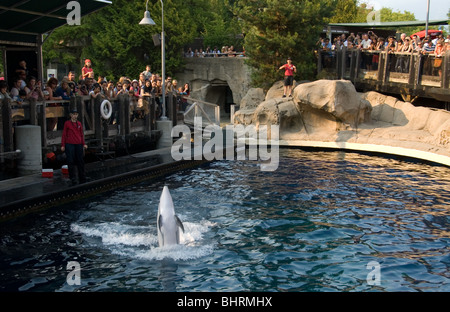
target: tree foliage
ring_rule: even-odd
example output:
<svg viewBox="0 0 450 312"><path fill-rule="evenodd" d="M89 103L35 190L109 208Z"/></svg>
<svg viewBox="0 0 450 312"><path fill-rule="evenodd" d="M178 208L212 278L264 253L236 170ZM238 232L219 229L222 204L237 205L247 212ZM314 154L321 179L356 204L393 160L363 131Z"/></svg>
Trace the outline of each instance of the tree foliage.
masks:
<svg viewBox="0 0 450 312"><path fill-rule="evenodd" d="M357 17L358 11L358 1L356 0L336 0L334 3L333 8L334 6L333 15L328 22L332 23L350 23L355 21Z"/></svg>
<svg viewBox="0 0 450 312"><path fill-rule="evenodd" d="M202 37L204 46L244 45L246 54L249 58L247 62L252 68L254 85L266 88L283 77L283 72L277 69L285 62L287 57L291 57L297 67L296 79L314 79L315 63L313 51L324 26L329 23L350 22L366 22L368 14L375 9L358 0L164 0L164 22L166 38L166 73L173 74L183 68L183 48L191 44L198 37ZM150 0L147 5L156 26L138 25L145 12L145 1L114 0L112 4L82 19L80 26L64 26L57 29L47 38L44 47L44 63L55 60L75 68L81 68L84 58L91 58L96 73L114 79L124 76L136 77L149 63L155 72L161 72L161 47L154 45L153 36L161 34L161 0ZM381 8L381 21L392 21L415 20L414 14L407 11L398 12L388 8ZM402 29L398 31L412 32L412 29ZM237 39L239 35L243 35L244 39Z"/></svg>
<svg viewBox="0 0 450 312"><path fill-rule="evenodd" d="M248 63L253 69L253 85L268 88L276 81L282 78L283 74L278 68L285 63L287 57L291 57L297 68L297 78L304 79L309 79L313 77L315 63L312 51L325 23L324 19L331 16L331 1L323 0L318 1L306 0L295 1L285 0L256 0L250 1L243 0L235 2L234 11L241 21L245 37L245 50L248 57Z"/></svg>
<svg viewBox="0 0 450 312"><path fill-rule="evenodd" d="M204 25L202 30L200 33L205 47L209 46L212 48L217 47L219 48L224 45L232 45L241 49L242 43L242 39L238 36L242 34L241 28L237 19L233 14L231 5L229 0L213 0L209 1L210 7L207 13L205 11L205 17L202 24Z"/></svg>
<svg viewBox="0 0 450 312"><path fill-rule="evenodd" d="M96 73L107 77L116 79L124 75L136 78L145 68L145 64L150 64L155 71L161 71L161 47L154 44L153 35L161 36L162 19L161 2L156 0L149 1L148 8L156 26L138 25L144 15L145 7L145 1L114 0L111 5L81 19L81 26L63 26L53 32L44 45L45 63L55 59L66 64L70 64L74 66L83 64L83 59L87 58L91 59ZM192 14L191 10L206 0L195 1L164 0L164 27L166 42L166 72L170 74L177 71L182 65L182 52L183 46L191 42L198 31L198 26L194 19L197 14Z"/></svg>

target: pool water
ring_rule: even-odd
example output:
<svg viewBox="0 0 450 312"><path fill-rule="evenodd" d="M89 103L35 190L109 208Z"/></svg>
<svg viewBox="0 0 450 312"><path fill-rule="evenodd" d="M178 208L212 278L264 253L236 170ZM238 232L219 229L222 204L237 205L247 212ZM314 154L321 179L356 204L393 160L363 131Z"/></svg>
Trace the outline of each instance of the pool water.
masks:
<svg viewBox="0 0 450 312"><path fill-rule="evenodd" d="M264 172L257 161L216 161L170 175L158 180L150 180L66 205L53 208L9 222L2 223L0 231L0 291L208 291L450 291L450 168L403 160L343 152L304 151L297 149L281 149L278 171ZM158 247L156 220L159 198L164 185L169 187L177 214L183 222L185 230L179 246ZM79 264L78 283L73 282L74 268L68 265L72 260Z"/></svg>

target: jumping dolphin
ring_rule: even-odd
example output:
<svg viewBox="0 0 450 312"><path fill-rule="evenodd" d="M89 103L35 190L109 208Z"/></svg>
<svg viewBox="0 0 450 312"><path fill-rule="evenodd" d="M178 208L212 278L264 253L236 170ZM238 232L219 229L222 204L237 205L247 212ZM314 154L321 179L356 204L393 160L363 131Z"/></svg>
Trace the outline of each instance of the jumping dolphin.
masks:
<svg viewBox="0 0 450 312"><path fill-rule="evenodd" d="M157 222L158 236L158 241L160 247L167 245L179 244L180 238L180 234L179 229L180 227L184 234L184 227L182 223L178 217L175 213L173 202L171 195L167 186L164 186L160 199L158 210Z"/></svg>

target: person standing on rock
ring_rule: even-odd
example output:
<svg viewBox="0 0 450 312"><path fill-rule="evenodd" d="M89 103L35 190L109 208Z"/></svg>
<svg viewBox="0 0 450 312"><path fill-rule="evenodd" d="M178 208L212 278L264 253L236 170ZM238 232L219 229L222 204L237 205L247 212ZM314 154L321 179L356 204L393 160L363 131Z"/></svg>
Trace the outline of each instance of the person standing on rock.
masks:
<svg viewBox="0 0 450 312"><path fill-rule="evenodd" d="M279 69L281 70L284 69L285 71L284 89L284 93L283 97L285 97L289 92L289 97L293 96L292 95L294 77L294 73L296 73L296 66L293 65L292 62L291 58L289 57L286 64L281 66Z"/></svg>

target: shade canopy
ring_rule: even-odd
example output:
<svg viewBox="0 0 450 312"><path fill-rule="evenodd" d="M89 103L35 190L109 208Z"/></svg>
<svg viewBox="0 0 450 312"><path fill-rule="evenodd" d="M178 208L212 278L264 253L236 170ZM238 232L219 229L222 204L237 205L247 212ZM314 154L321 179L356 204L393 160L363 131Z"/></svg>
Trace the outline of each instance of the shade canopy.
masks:
<svg viewBox="0 0 450 312"><path fill-rule="evenodd" d="M37 45L40 35L47 33L67 23L67 16L75 11L75 7L67 5L72 1L64 0L3 0L0 3L0 44L29 45ZM104 7L112 3L111 1L103 0L77 0L79 7L81 17Z"/></svg>
<svg viewBox="0 0 450 312"><path fill-rule="evenodd" d="M443 33L439 30L430 30L429 28L428 33L428 35L432 37L436 37ZM422 39L426 36L425 31L426 33L426 30L422 30L422 31L417 32L411 35L411 37L413 36L417 36L421 39Z"/></svg>

